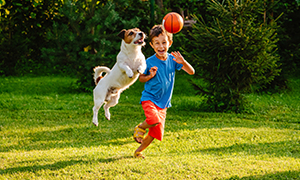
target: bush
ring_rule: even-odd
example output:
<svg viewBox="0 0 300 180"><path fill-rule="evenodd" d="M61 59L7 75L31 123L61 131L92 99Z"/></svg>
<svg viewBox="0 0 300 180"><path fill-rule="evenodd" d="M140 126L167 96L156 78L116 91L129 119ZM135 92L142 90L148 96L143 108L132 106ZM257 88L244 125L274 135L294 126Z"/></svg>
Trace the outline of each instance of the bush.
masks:
<svg viewBox="0 0 300 180"><path fill-rule="evenodd" d="M246 102L243 94L248 92L254 89L258 89L273 81L274 78L279 75L280 70L278 62L279 57L276 53L276 42L279 40L276 37L276 24L274 20L269 23L263 22L261 15L264 10L263 2L257 1L243 1L237 2L232 0L228 0L223 4L212 0L207 3L208 7L208 12L212 14L212 20L205 22L201 17L193 16L197 21L189 35L193 39L190 43L190 47L184 47L193 50L186 53L194 65L199 78L203 78L206 83L206 87L193 83L199 93L207 96L209 110L218 111L223 111L232 110L238 112L243 109Z"/></svg>

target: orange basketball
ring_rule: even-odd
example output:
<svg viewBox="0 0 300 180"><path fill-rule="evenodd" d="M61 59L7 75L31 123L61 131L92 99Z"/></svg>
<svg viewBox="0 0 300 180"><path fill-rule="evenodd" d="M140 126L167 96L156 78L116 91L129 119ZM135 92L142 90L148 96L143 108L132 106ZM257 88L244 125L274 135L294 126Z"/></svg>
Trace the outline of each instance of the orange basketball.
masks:
<svg viewBox="0 0 300 180"><path fill-rule="evenodd" d="M162 24L166 31L167 31L174 34L180 32L183 27L183 18L178 13L174 12L171 12L166 15L165 16L163 19Z"/></svg>

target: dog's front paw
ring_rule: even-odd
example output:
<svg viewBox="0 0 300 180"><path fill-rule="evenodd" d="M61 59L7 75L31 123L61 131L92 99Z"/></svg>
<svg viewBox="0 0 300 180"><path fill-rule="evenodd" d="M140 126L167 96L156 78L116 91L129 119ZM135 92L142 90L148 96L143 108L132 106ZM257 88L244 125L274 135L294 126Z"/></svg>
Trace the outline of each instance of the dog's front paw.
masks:
<svg viewBox="0 0 300 180"><path fill-rule="evenodd" d="M133 73L132 71L131 73L127 74L129 78L132 78L134 74Z"/></svg>
<svg viewBox="0 0 300 180"><path fill-rule="evenodd" d="M136 71L140 74L143 74L144 72L144 70L138 70Z"/></svg>
<svg viewBox="0 0 300 180"><path fill-rule="evenodd" d="M144 69L141 65L140 67L138 67L137 71L139 74L143 74L145 70L145 67Z"/></svg>

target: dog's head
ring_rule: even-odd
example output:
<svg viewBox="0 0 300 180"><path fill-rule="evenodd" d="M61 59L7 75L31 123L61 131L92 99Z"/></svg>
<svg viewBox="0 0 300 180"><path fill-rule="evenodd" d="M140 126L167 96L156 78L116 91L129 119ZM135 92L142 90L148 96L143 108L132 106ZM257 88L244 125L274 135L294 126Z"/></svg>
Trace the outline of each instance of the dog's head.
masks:
<svg viewBox="0 0 300 180"><path fill-rule="evenodd" d="M124 40L126 44L140 45L142 46L146 44L144 40L146 36L144 32L143 33L140 29L136 28L132 28L134 29L127 29L129 30L124 29L117 35Z"/></svg>

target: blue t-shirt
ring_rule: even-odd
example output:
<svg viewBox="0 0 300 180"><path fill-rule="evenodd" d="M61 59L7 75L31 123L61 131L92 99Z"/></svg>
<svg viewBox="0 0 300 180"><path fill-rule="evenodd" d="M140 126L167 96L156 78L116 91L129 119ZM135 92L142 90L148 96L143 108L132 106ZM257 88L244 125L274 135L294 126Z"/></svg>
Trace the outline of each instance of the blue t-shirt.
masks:
<svg viewBox="0 0 300 180"><path fill-rule="evenodd" d="M171 99L173 91L174 84L175 78L175 70L179 70L181 69L183 65L178 63L173 60L174 56L168 53L168 57L166 61L161 60L157 58L155 54L147 59L146 61L147 67L144 73L145 75L149 75L150 74L149 70L153 67L155 66L158 68L155 76L151 79L145 83L144 90L142 93L141 102L144 101L150 100L151 101L159 107L163 109L171 107Z"/></svg>

